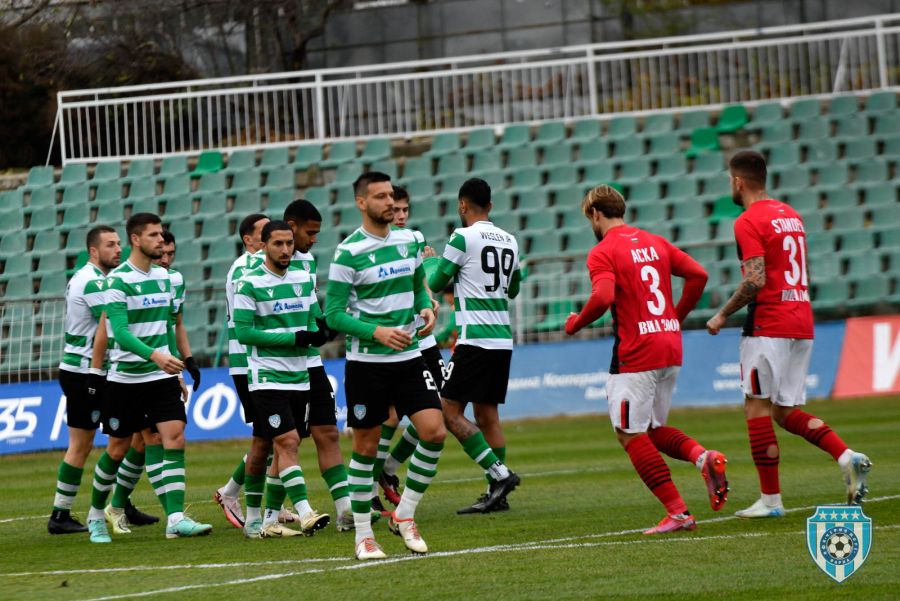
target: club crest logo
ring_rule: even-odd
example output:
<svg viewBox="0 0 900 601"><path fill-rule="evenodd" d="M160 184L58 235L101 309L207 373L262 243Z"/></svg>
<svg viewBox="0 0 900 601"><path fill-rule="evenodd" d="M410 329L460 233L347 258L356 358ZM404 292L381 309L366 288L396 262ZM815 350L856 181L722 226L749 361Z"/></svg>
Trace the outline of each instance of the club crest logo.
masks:
<svg viewBox="0 0 900 601"><path fill-rule="evenodd" d="M100 417L100 411L98 410L94 410L91 414L91 419L92 423L96 423L99 421Z"/></svg>
<svg viewBox="0 0 900 601"><path fill-rule="evenodd" d="M280 414L275 414L268 417L268 422L272 428L277 428L281 425L282 421Z"/></svg>
<svg viewBox="0 0 900 601"><path fill-rule="evenodd" d="M119 419L112 417L114 418L110 418L109 423L110 428L114 431L118 430L120 423Z"/></svg>
<svg viewBox="0 0 900 601"><path fill-rule="evenodd" d="M298 284L293 285L293 287L296 296L300 296L301 295L302 287Z"/></svg>
<svg viewBox="0 0 900 601"><path fill-rule="evenodd" d="M807 519L807 547L813 560L820 569L837 582L843 582L861 568L868 556L872 546L872 526L871 519L865 516L861 507L852 505L817 506L816 513Z"/></svg>
<svg viewBox="0 0 900 601"><path fill-rule="evenodd" d="M303 261L302 264L303 268L308 272L312 271L311 270L311 263L308 261Z"/></svg>
<svg viewBox="0 0 900 601"><path fill-rule="evenodd" d="M354 415L357 419L361 420L365 417L366 413L366 405L356 404L353 408Z"/></svg>
<svg viewBox="0 0 900 601"><path fill-rule="evenodd" d="M400 254L403 259L407 258L409 254L409 250L407 246L403 245L402 245L398 247L399 254Z"/></svg>

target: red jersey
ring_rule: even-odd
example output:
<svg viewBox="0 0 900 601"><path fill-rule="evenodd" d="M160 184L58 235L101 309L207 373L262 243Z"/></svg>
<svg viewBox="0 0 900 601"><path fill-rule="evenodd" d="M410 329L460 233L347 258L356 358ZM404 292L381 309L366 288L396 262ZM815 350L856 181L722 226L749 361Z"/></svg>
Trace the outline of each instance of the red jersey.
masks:
<svg viewBox="0 0 900 601"><path fill-rule="evenodd" d="M686 259L691 265L696 264L689 256L662 237L628 225L612 227L588 255L587 264L592 281L604 278L613 280L615 284L614 302L611 308L615 334L615 341L610 374L640 372L682 365L682 346L680 324L672 298L671 274L681 272L676 266Z"/></svg>
<svg viewBox="0 0 900 601"><path fill-rule="evenodd" d="M808 285L806 235L801 217L789 205L772 199L754 202L735 222L734 227L738 256L742 263L753 257L763 257L765 262L766 280L764 288L758 292L755 300L749 304L743 335L772 337L809 339L813 338L813 318Z"/></svg>

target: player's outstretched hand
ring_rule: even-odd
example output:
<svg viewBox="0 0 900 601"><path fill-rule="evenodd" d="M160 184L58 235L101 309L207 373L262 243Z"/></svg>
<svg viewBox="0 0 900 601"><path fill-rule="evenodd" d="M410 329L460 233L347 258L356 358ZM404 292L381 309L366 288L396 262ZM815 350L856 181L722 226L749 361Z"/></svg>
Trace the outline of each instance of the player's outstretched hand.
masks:
<svg viewBox="0 0 900 601"><path fill-rule="evenodd" d="M436 317L435 312L431 309L423 309L419 314L425 322L422 328L418 330L417 334L421 337L425 337L431 334L436 323Z"/></svg>
<svg viewBox="0 0 900 601"><path fill-rule="evenodd" d="M201 377L201 372L192 356L184 359L185 368L192 378L193 383L192 390L197 391L200 385Z"/></svg>
<svg viewBox="0 0 900 601"><path fill-rule="evenodd" d="M184 365L181 360L170 354L166 353L161 353L158 351L154 351L149 358L162 370L171 375L178 375L183 371Z"/></svg>
<svg viewBox="0 0 900 601"><path fill-rule="evenodd" d="M374 335L375 340L384 345L396 351L402 351L408 347L412 342L411 335L399 328L394 328L378 326L375 330Z"/></svg>
<svg viewBox="0 0 900 601"><path fill-rule="evenodd" d="M709 334L713 335L717 335L721 328L725 326L727 319L721 313L717 313L707 322L706 327Z"/></svg>
<svg viewBox="0 0 900 601"><path fill-rule="evenodd" d="M576 328L575 322L579 314L573 312L569 314L564 327L566 334L571 336L578 332L580 328Z"/></svg>
<svg viewBox="0 0 900 601"><path fill-rule="evenodd" d="M423 249L423 254L424 258L432 258L437 256L437 253L436 253L434 248L430 246L425 246Z"/></svg>

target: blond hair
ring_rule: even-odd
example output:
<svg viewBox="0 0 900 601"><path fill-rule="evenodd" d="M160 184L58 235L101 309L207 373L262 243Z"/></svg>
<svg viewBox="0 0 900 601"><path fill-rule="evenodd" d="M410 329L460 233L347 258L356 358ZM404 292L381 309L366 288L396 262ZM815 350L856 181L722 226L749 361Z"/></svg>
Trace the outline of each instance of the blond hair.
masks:
<svg viewBox="0 0 900 601"><path fill-rule="evenodd" d="M586 217L590 218L593 210L599 211L607 218L620 218L624 216L625 212L625 200L622 194L610 185L603 184L590 190L583 199L582 205L582 209Z"/></svg>

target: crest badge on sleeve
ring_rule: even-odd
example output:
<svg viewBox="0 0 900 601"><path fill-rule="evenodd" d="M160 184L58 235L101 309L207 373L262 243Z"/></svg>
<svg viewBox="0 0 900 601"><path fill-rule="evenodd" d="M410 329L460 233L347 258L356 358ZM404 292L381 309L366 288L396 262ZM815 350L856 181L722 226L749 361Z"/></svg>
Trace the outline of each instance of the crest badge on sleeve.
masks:
<svg viewBox="0 0 900 601"><path fill-rule="evenodd" d="M837 582L842 582L858 571L868 557L872 544L872 523L870 518L865 516L861 507L854 505L818 506L815 513L807 519L807 547L813 560L820 569Z"/></svg>

